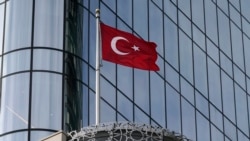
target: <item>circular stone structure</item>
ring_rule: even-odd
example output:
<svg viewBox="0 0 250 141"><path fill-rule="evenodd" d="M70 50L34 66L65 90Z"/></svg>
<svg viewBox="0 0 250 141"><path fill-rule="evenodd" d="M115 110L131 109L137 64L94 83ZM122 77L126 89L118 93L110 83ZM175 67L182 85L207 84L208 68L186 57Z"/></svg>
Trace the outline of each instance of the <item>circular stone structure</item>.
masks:
<svg viewBox="0 0 250 141"><path fill-rule="evenodd" d="M102 123L100 124L82 128L80 131L73 131L69 133L68 132L69 140L70 141L191 141L184 136L160 127L153 126L144 124L140 124L128 122L124 123Z"/></svg>

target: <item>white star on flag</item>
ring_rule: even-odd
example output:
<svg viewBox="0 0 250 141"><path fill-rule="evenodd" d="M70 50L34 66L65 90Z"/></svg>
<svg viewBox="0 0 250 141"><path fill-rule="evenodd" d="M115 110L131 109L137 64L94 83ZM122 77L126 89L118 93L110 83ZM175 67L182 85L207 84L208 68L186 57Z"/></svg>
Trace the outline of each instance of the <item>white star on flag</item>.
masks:
<svg viewBox="0 0 250 141"><path fill-rule="evenodd" d="M140 51L139 47L138 47L134 45L132 48L135 50L133 51Z"/></svg>

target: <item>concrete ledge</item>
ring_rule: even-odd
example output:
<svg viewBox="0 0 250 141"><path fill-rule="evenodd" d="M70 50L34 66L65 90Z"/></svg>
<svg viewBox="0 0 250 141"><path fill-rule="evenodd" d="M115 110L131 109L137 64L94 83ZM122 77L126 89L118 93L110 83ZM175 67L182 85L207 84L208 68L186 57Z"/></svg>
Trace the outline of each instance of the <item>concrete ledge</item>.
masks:
<svg viewBox="0 0 250 141"><path fill-rule="evenodd" d="M41 140L42 141L67 141L67 134L62 131L59 131Z"/></svg>

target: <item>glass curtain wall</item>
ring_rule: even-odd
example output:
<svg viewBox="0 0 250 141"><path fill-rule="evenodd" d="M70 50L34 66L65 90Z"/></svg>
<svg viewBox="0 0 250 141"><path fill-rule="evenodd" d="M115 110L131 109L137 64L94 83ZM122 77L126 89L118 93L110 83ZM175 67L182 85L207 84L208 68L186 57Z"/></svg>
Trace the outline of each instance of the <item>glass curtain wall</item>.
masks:
<svg viewBox="0 0 250 141"><path fill-rule="evenodd" d="M89 63L86 69L88 73L83 81L89 85L83 88L84 101L83 108L83 125L87 126L94 123L95 115L94 111L95 107L94 103L95 93L94 73L95 59L95 9L100 7L101 17L101 21L116 28L129 32L146 40L156 42L157 46L158 58L157 63L160 67L160 71L156 72L151 72L134 69L117 65L104 61L101 70L101 122L120 121L129 121L150 124L159 126L173 130L182 134L193 140L202 141L241 141L250 139L249 130L249 125L250 76L249 71L250 61L250 19L249 15L250 11L247 7L250 3L248 0L151 0L118 0L114 1L108 0L84 0L83 7L83 58Z"/></svg>
<svg viewBox="0 0 250 141"><path fill-rule="evenodd" d="M1 73L0 86L1 90L0 99L0 141L37 141L59 130L69 131L79 129L82 125L82 69L82 32L82 20L81 9L77 8L81 1L73 0L15 0L0 0L0 51Z"/></svg>

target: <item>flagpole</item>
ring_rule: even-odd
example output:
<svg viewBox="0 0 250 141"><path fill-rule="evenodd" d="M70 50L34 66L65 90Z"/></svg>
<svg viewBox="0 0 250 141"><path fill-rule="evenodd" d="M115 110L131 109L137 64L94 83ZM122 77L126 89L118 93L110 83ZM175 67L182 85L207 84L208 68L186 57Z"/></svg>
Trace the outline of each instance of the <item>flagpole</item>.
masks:
<svg viewBox="0 0 250 141"><path fill-rule="evenodd" d="M96 114L96 125L99 125L100 121L100 27L99 29L100 21L100 10L98 9L96 9L96 112L95 110Z"/></svg>

